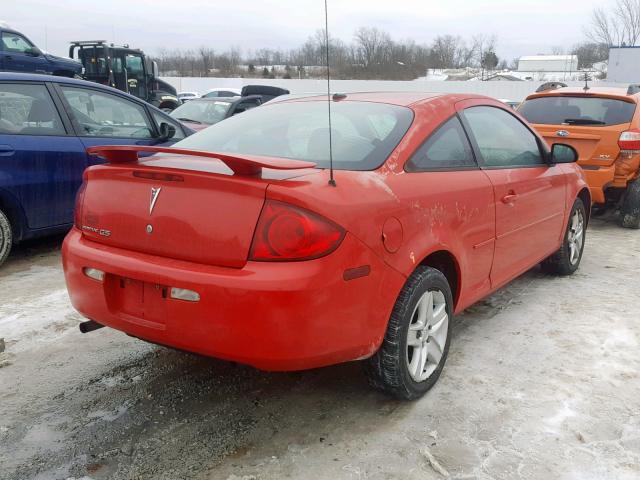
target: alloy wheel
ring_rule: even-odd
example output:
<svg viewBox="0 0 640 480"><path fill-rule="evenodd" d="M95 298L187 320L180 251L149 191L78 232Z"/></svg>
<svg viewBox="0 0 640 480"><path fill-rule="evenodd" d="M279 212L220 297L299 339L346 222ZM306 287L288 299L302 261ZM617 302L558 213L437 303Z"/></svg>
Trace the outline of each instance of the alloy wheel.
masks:
<svg viewBox="0 0 640 480"><path fill-rule="evenodd" d="M440 290L431 290L424 293L417 303L413 313L407 334L407 343L406 360L410 377L417 382L421 382L427 379L437 368L442 358L447 338L447 333L449 325L449 318L445 296Z"/></svg>
<svg viewBox="0 0 640 480"><path fill-rule="evenodd" d="M576 209L571 219L567 241L568 241L569 253L569 260L572 265L574 265L579 261L584 239L584 225L585 225L583 212L579 209Z"/></svg>

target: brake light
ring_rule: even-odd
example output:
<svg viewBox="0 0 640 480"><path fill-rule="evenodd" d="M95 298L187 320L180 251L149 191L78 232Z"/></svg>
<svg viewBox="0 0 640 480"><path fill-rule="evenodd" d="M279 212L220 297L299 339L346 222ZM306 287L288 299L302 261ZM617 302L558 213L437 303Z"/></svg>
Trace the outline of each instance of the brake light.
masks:
<svg viewBox="0 0 640 480"><path fill-rule="evenodd" d="M254 235L250 256L250 260L263 261L295 261L315 259L325 256L332 252L339 246L345 235L345 229L319 215L304 209L282 202L271 200L267 200L261 213Z"/></svg>
<svg viewBox="0 0 640 480"><path fill-rule="evenodd" d="M633 129L621 133L618 143L621 150L625 150L640 151L640 129Z"/></svg>
<svg viewBox="0 0 640 480"><path fill-rule="evenodd" d="M74 226L82 231L82 213L84 198L86 187L86 179L84 179L82 184L77 192L76 197L74 211Z"/></svg>

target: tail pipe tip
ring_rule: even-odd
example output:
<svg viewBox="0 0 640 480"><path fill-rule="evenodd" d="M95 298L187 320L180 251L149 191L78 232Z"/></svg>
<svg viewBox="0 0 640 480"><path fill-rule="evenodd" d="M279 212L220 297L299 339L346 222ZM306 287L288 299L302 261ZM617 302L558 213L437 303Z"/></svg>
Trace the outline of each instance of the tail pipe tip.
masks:
<svg viewBox="0 0 640 480"><path fill-rule="evenodd" d="M79 325L79 329L81 333L88 333L99 329L104 327L104 325L98 323L92 320L87 320L89 321L81 322Z"/></svg>

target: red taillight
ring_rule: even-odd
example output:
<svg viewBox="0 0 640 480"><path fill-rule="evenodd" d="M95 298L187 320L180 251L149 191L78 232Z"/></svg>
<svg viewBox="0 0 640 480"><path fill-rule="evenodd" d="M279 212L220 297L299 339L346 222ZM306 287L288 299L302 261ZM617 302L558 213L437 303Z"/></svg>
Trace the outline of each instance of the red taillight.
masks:
<svg viewBox="0 0 640 480"><path fill-rule="evenodd" d="M86 179L85 179L79 189L76 195L75 205L74 210L74 226L82 231L82 211L85 191L86 189Z"/></svg>
<svg viewBox="0 0 640 480"><path fill-rule="evenodd" d="M292 205L277 201L267 200L260 215L256 229L250 254L250 260L263 261L291 261L315 259L329 254L339 246L345 234L345 230L339 226L315 213Z"/></svg>
<svg viewBox="0 0 640 480"><path fill-rule="evenodd" d="M618 143L621 150L640 150L640 129L633 129L621 133Z"/></svg>

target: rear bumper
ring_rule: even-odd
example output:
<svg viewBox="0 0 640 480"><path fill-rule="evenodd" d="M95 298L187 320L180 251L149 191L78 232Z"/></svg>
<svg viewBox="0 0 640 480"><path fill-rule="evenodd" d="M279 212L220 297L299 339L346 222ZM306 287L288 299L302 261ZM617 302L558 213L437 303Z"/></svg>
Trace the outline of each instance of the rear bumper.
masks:
<svg viewBox="0 0 640 480"><path fill-rule="evenodd" d="M85 238L74 228L63 243L63 263L67 285L73 306L86 317L139 338L192 352L252 365L265 370L301 370L358 359L372 355L381 343L392 308L405 278L380 260L371 250L348 233L339 249L326 257L312 261L280 263L249 262L241 269L218 267L174 260L105 246ZM191 302L161 297L153 292L163 286L190 289L200 293L200 302ZM138 307L124 308L131 298L123 302L126 288L123 278L145 283L143 300ZM344 270L370 264L371 270L368 276L346 281L342 278ZM82 272L86 266L107 272L103 283L92 279Z"/></svg>
<svg viewBox="0 0 640 480"><path fill-rule="evenodd" d="M607 167L602 167L586 165L580 165L583 169L584 174L591 193L592 201L597 204L604 204L606 200L605 197L605 189L614 181L615 169L615 165Z"/></svg>

